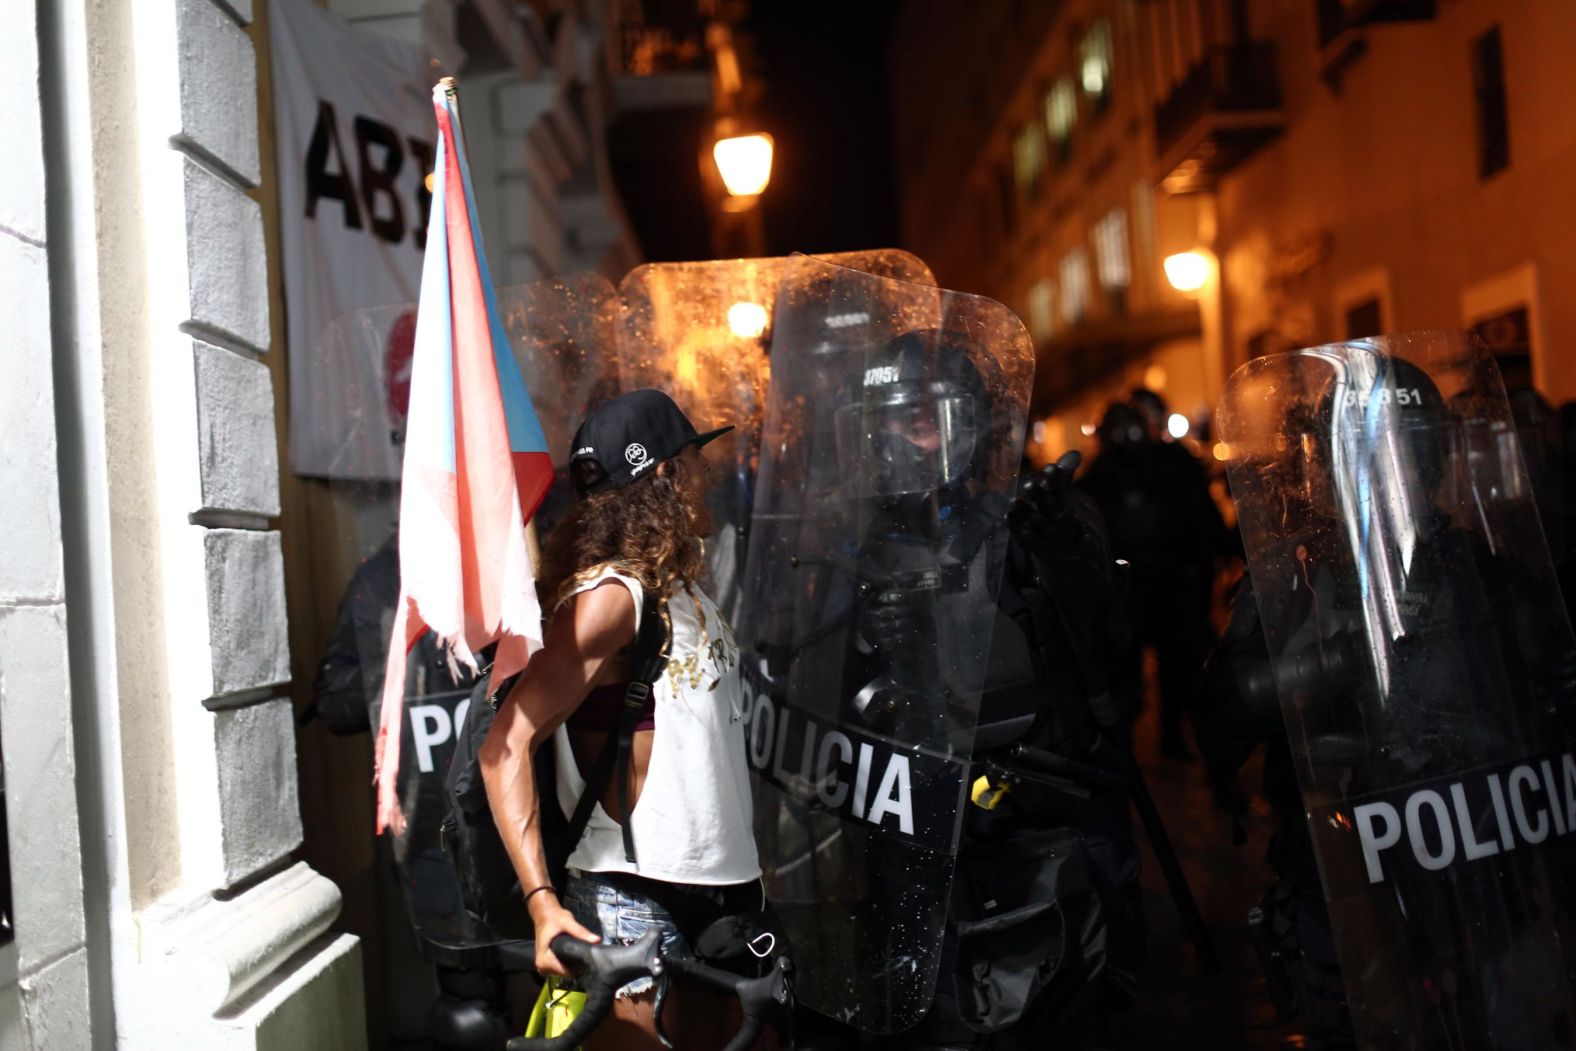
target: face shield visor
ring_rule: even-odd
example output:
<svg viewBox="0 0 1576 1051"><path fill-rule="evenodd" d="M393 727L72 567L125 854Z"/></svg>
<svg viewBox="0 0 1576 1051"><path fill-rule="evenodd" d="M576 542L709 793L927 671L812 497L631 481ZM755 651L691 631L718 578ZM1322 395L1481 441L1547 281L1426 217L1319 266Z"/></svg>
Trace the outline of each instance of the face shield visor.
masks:
<svg viewBox="0 0 1576 1051"><path fill-rule="evenodd" d="M1467 420L1461 425L1459 436L1450 448L1451 465L1446 477L1446 492L1449 506L1468 506L1474 502L1529 501L1533 495L1528 482L1543 465L1537 461L1537 450L1528 448L1525 437L1503 420ZM1525 461L1525 472L1518 457Z"/></svg>
<svg viewBox="0 0 1576 1051"><path fill-rule="evenodd" d="M842 407L835 415L838 448L855 496L882 497L931 492L957 482L970 470L975 442L976 409L973 398L948 385L895 384L866 389L862 402Z"/></svg>

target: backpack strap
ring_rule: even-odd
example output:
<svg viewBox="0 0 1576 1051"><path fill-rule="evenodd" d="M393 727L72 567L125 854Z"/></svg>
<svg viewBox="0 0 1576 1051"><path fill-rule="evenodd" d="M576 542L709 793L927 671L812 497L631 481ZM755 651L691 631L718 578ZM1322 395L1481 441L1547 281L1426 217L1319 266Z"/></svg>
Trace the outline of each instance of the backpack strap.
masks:
<svg viewBox="0 0 1576 1051"><path fill-rule="evenodd" d="M664 672L667 662L667 631L660 614L659 601L653 591L645 589L643 599L641 622L631 650L631 679L616 718L614 733L604 745L566 828L559 853L566 858L583 835L595 805L604 793L616 769L618 776L618 798L623 815L622 830L626 858L632 865L636 861L629 810L629 761L637 716L650 696L654 683Z"/></svg>

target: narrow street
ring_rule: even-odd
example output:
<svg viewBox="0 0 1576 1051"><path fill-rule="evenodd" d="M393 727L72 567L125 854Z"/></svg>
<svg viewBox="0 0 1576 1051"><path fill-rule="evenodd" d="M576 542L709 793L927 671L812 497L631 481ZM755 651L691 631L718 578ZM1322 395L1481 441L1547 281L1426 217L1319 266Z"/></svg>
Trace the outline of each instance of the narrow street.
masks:
<svg viewBox="0 0 1576 1051"><path fill-rule="evenodd" d="M1296 1022L1279 1023L1269 997L1262 969L1247 934L1246 915L1268 889L1273 875L1263 856L1273 824L1263 800L1257 797L1245 823L1249 842L1233 847L1228 819L1214 808L1200 758L1184 762L1165 758L1159 753L1157 708L1151 683L1144 713L1135 729L1135 746L1149 786L1211 934L1222 969L1213 975L1203 973L1148 839L1138 832L1143 859L1142 879L1149 950L1132 1032L1135 1047L1246 1049L1254 1051L1304 1047ZM1256 788L1261 773L1257 754L1242 774L1244 787Z"/></svg>

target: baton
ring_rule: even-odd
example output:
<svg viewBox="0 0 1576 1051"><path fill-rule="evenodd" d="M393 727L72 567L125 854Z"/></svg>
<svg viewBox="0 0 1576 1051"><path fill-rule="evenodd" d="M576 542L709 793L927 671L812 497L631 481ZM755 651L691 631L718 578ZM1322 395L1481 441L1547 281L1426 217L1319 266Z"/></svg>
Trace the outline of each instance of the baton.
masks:
<svg viewBox="0 0 1576 1051"><path fill-rule="evenodd" d="M1105 789L1120 789L1126 786L1126 775L1114 773L1091 764L1076 761L1054 752L1017 742L1008 749L1009 758L1039 772L1063 777L1090 786Z"/></svg>
<svg viewBox="0 0 1576 1051"><path fill-rule="evenodd" d="M1220 963L1212 940L1160 815L1128 741L1120 734L1118 751L1127 769L1130 797L1152 846L1166 882L1205 973L1214 974L1220 970Z"/></svg>

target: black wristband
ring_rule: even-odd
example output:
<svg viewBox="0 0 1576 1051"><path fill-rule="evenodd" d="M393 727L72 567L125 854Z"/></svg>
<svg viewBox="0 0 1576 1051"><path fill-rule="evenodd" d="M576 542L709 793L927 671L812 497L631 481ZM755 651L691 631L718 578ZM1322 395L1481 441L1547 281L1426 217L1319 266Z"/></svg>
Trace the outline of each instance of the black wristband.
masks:
<svg viewBox="0 0 1576 1051"><path fill-rule="evenodd" d="M542 891L550 891L554 893L556 898L556 889L550 884L546 884L535 887L524 896L523 902L527 904L532 896Z"/></svg>

